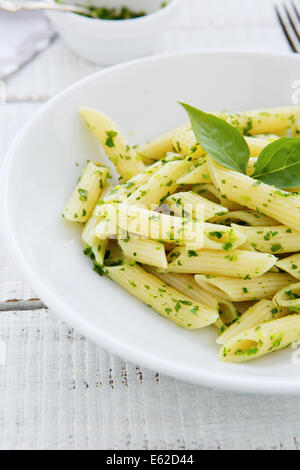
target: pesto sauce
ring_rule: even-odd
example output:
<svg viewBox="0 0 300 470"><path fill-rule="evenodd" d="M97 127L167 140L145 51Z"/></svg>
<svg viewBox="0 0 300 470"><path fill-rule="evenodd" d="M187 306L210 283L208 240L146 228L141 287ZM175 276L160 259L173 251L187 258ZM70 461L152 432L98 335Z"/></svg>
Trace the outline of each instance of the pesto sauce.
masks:
<svg viewBox="0 0 300 470"><path fill-rule="evenodd" d="M147 15L147 13L143 11L136 12L126 7L122 7L121 9L111 8L105 8L89 7L90 15L87 15L79 13L82 16L86 16L91 17L96 19L111 20L125 20L139 18Z"/></svg>

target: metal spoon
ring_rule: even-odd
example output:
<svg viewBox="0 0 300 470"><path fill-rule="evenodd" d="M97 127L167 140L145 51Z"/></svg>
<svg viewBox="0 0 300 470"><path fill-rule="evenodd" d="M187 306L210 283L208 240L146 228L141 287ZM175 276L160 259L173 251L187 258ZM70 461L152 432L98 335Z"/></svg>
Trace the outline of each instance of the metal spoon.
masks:
<svg viewBox="0 0 300 470"><path fill-rule="evenodd" d="M4 0L0 0L0 10L8 12L16 12L24 10L28 10L32 11L37 10L55 10L59 11L80 13L91 16L91 12L89 8L85 8L85 7L67 4L50 3L35 1Z"/></svg>

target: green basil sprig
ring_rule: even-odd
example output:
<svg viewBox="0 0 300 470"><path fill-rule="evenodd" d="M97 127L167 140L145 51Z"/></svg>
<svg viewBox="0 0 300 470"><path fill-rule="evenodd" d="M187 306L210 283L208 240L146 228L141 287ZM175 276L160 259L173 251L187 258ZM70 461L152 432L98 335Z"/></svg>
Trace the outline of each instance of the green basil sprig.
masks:
<svg viewBox="0 0 300 470"><path fill-rule="evenodd" d="M248 161L250 157L250 151L247 143L239 131L223 120L218 118L212 114L208 114L184 103L180 103L188 113L194 133L198 142L207 153L215 160L226 167L240 172L245 174Z"/></svg>
<svg viewBox="0 0 300 470"><path fill-rule="evenodd" d="M180 103L188 113L196 139L206 152L216 161L227 168L246 174L246 169L248 161L250 157L250 151L247 142L238 130L223 120L184 103ZM257 159L255 171L252 177L257 179L269 185L272 185L278 188L292 188L300 186L300 137L294 138L284 137L271 143L264 148Z"/></svg>
<svg viewBox="0 0 300 470"><path fill-rule="evenodd" d="M260 180L267 184L272 185L278 188L292 188L300 185L300 138L290 138L286 137L275 141L263 149L259 156L256 164L255 171L252 177Z"/></svg>

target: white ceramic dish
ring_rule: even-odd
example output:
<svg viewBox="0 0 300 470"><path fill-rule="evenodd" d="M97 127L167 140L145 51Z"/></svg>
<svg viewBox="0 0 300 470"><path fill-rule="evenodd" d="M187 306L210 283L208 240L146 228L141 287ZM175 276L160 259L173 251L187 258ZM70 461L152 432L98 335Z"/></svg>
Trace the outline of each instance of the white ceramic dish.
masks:
<svg viewBox="0 0 300 470"><path fill-rule="evenodd" d="M107 279L99 277L93 270L89 259L83 255L79 235L79 228L65 222L60 216L61 210L73 188L80 171L75 164L83 165L87 159L97 158L99 150L97 143L79 117L77 110L79 106L92 106L102 110L115 119L133 142L142 142L171 128L187 118L176 100L184 101L205 109L243 109L287 104L291 102L292 84L299 75L300 58L294 55L230 52L194 53L155 57L117 66L86 78L58 95L42 108L21 131L8 154L3 168L1 185L2 225L10 250L18 266L45 303L81 332L111 351L127 359L178 378L200 384L248 392L300 393L300 368L291 363L292 349L272 354L264 358L242 365L225 364L217 361L216 332L213 328L195 332L184 331L157 314Z"/></svg>
<svg viewBox="0 0 300 470"><path fill-rule="evenodd" d="M56 29L70 48L81 57L97 64L108 65L119 63L123 61L145 56L156 51L165 33L174 19L179 5L182 0L169 0L169 4L161 9L162 0L108 0L80 0L80 5L90 5L102 7L113 7L120 8L125 5L134 11L144 11L148 13L146 16L135 19L117 21L109 20L92 19L76 14L50 11L46 13ZM49 0L52 4L55 0Z"/></svg>

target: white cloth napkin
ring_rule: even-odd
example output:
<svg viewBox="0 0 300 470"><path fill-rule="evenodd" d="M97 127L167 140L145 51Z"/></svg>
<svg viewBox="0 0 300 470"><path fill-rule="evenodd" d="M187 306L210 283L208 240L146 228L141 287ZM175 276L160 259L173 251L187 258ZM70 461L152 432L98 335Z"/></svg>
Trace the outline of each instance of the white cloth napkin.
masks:
<svg viewBox="0 0 300 470"><path fill-rule="evenodd" d="M0 79L3 79L20 68L24 63L28 61L38 52L47 47L49 43L54 36L54 30L42 12L25 12L11 13L0 12Z"/></svg>

